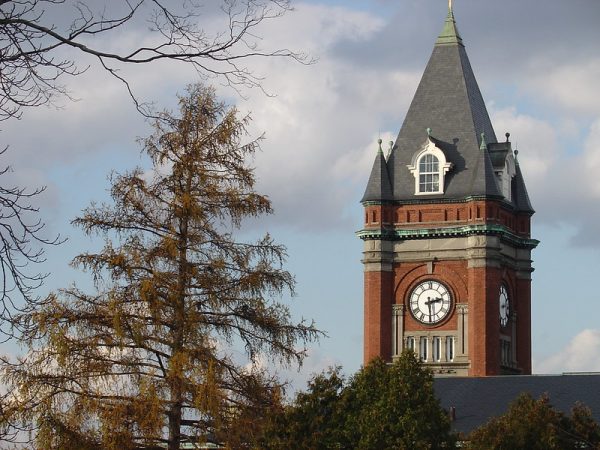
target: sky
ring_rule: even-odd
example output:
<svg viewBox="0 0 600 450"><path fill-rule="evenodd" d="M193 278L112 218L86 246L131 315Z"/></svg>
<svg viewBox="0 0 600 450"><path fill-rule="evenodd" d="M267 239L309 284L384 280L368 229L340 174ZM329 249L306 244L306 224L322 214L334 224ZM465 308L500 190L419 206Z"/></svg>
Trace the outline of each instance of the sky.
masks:
<svg viewBox="0 0 600 450"><path fill-rule="evenodd" d="M288 248L287 268L296 275L297 294L289 303L294 318L312 319L328 335L309 347L303 369L284 373L300 389L310 374L338 364L350 375L362 364L362 242L353 234L362 227L362 208L360 203L380 137L386 142L396 137L447 13L447 0L312 0L293 2L295 10L257 30L264 47L283 47L308 53L316 62L302 65L286 59L256 59L248 63L254 72L265 77L263 86L270 96L257 89L242 92L243 96L217 83L217 93L227 102L252 115L251 134L265 133L265 140L254 162L258 179L257 189L272 198L275 215L249 225L252 233L268 231ZM542 242L533 253L532 313L533 373L600 371L600 194L600 26L600 3L596 0L507 0L501 1L455 0L453 12L498 137L510 131L534 209L532 237ZM40 215L47 225L46 232L69 238L65 244L47 250L48 261L41 269L49 274L43 293L86 279L67 264L76 254L97 247L101 242L84 236L69 224L90 202L107 200L108 174L147 165L136 139L150 134L150 126L137 114L123 86L97 67L95 61L75 55L82 66L91 65L83 75L66 81L74 101L60 100L57 108L38 108L26 111L22 120L0 123L0 141L11 146L3 161L14 169L4 180L26 186L48 186L40 200ZM124 69L138 95L162 108L174 107L176 94L198 79L197 73L181 65L157 64L149 68ZM127 44L148 38L146 28L139 27L103 42L111 48L127 48ZM217 29L221 23L208 13L203 19L208 30Z"/></svg>

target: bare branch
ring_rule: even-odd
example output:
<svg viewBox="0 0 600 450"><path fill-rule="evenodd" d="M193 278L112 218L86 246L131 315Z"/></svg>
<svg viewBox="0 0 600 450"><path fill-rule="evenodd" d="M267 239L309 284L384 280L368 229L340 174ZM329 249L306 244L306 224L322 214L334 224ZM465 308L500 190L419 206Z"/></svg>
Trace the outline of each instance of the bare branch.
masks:
<svg viewBox="0 0 600 450"><path fill-rule="evenodd" d="M126 78L118 74L118 65L151 64L165 59L191 65L202 78L215 77L234 87L261 87L262 77L253 73L246 64L247 59L261 57L285 57L304 63L312 62L306 55L286 49L269 49L261 47L262 41L253 33L261 24L280 17L291 9L288 0L223 0L219 15L197 2L189 0L177 6L158 0L144 0L128 1L119 6L125 11L112 17L103 12L96 12L87 4L81 1L67 4L72 7L68 10L61 0L0 1L0 120L20 117L23 108L53 103L55 98L68 96L68 91L60 81L67 76L76 76L87 70L87 66L79 68L76 60L59 56L61 49L70 48L77 52L95 56L101 67L124 84L138 111L147 116L151 110L138 98ZM150 24L150 36L155 38L153 44L130 48L118 53L102 47L95 38L99 36L115 36L122 31L133 30L143 22ZM72 15L68 26L62 27L47 18L46 10L56 9L62 5L61 12L70 11ZM214 22L222 20L226 30L211 32L201 26L203 20Z"/></svg>

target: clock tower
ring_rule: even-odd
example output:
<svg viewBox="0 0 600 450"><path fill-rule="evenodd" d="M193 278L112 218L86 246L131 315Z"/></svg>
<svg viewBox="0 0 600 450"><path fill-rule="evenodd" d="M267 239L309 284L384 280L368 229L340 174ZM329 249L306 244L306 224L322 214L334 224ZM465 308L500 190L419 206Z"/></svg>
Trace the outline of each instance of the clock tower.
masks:
<svg viewBox="0 0 600 450"><path fill-rule="evenodd" d="M512 149L509 133L499 143L493 128L473 72L450 5L448 15L396 140L384 156L381 140L362 202L364 209L364 226L357 234L364 242L364 362L379 356L390 362L406 348L412 349L436 375L478 376L531 373L531 252L539 242L530 237L530 220L534 212L528 196L516 151Z"/></svg>

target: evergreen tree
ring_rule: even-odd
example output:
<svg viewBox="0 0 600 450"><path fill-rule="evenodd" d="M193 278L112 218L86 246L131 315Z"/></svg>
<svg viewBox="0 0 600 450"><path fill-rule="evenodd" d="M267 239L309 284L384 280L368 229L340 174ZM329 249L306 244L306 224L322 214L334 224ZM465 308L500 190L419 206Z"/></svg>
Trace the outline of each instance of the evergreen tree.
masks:
<svg viewBox="0 0 600 450"><path fill-rule="evenodd" d="M293 276L282 267L286 250L267 235L255 242L244 242L238 237L243 219L272 213L269 198L254 191L255 177L246 160L259 148L257 139L244 144L249 117L239 118L236 110L216 101L214 90L195 84L179 102L179 116L164 112L155 123L155 132L142 143L153 164L151 173L138 168L123 175L112 175L112 204L92 205L73 222L88 234L102 234L106 241L102 251L80 254L73 264L92 273L96 290L89 294L73 286L50 296L38 311L20 318L37 330L26 336L30 351L20 364L5 367L5 380L11 382L17 393L5 401L4 411L14 411L3 424L33 424L36 449L102 449L165 448L179 450L183 443L209 439L226 443L240 434L231 432L250 409L258 416L278 399L280 385L255 363L262 355L285 363L300 362L305 352L297 345L314 339L318 332L311 323L292 323L287 306L272 299L294 288ZM245 350L247 358L233 358L231 346Z"/></svg>

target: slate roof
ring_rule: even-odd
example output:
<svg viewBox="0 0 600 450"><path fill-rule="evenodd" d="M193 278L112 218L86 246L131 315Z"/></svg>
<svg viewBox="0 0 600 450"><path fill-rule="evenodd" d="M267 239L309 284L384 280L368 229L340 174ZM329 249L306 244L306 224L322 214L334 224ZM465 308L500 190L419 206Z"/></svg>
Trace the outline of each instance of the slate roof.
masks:
<svg viewBox="0 0 600 450"><path fill-rule="evenodd" d="M520 167L517 159L515 157L515 166L516 172L515 176L512 181L512 194L513 202L518 210L532 214L535 212L531 204Z"/></svg>
<svg viewBox="0 0 600 450"><path fill-rule="evenodd" d="M595 420L600 423L600 373L586 374L581 374L510 376L482 377L451 377L434 379L434 388L442 407L447 410L451 407L455 407L455 419L452 424L453 430L467 434L474 429L487 422L490 418L500 416L506 412L510 404L523 392L530 393L534 398L538 398L544 394L548 394L551 406L568 415L576 402L580 402L589 407Z"/></svg>
<svg viewBox="0 0 600 450"><path fill-rule="evenodd" d="M454 163L453 170L446 175L445 194L437 197L461 198L473 195L501 196L487 152L480 149L480 134L485 133L486 142L496 142L496 137L480 91L471 67L462 39L453 39L447 34L452 30L456 30L453 14L450 10L443 30L434 47L433 51L399 133L390 159L395 199L402 200L414 198L414 178L407 168L415 151L419 148L426 136L426 129L431 127L431 134L442 143L442 148L448 160Z"/></svg>
<svg viewBox="0 0 600 450"><path fill-rule="evenodd" d="M373 201L388 201L393 199L392 189L389 176L386 161L381 146L381 138L379 141L379 149L372 168L366 190L360 202Z"/></svg>
<svg viewBox="0 0 600 450"><path fill-rule="evenodd" d="M414 177L406 166L411 164L414 153L420 149L428 136L427 128L448 159L454 166L445 176L444 194L420 196L418 200L461 199L472 196L503 198L495 173L489 149L496 145L496 150L505 150L504 146L497 143L496 136L461 38L458 32L452 10L449 10L442 32L438 38L386 165L394 201L416 201ZM372 173L362 201L383 200L376 198L379 191L388 195L387 186L378 186L377 174ZM488 148L480 149L483 132ZM522 177L516 189L524 188ZM496 158L501 156L501 151L493 153ZM516 195L524 201L523 194ZM383 174L383 168L376 168Z"/></svg>

